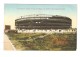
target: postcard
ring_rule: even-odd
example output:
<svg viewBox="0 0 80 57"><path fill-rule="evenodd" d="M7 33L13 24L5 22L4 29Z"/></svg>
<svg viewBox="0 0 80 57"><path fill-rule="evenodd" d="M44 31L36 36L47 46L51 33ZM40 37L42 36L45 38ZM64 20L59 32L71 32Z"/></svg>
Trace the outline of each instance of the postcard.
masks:
<svg viewBox="0 0 80 57"><path fill-rule="evenodd" d="M4 7L4 22L5 26L4 31L4 50L14 50L19 51L17 50L24 51L76 51L77 47L77 5L75 4L5 4Z"/></svg>

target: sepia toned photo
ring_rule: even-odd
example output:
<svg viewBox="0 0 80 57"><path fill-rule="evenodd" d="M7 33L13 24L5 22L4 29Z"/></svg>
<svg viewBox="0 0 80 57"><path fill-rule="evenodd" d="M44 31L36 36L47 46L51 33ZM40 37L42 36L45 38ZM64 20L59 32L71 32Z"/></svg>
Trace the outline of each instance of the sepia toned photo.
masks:
<svg viewBox="0 0 80 57"><path fill-rule="evenodd" d="M17 50L22 51L76 51L77 47L77 5L75 4L4 4L4 50L14 50L19 51Z"/></svg>

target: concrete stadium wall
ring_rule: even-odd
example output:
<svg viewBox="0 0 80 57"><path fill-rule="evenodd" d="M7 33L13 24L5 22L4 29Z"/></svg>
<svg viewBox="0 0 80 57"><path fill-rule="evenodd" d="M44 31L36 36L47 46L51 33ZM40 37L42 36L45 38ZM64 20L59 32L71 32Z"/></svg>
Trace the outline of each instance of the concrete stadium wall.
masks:
<svg viewBox="0 0 80 57"><path fill-rule="evenodd" d="M76 33L77 31L77 29L57 29L53 30L55 29L49 30L41 30L35 29L27 30L23 29L21 30L17 30L19 34L20 33Z"/></svg>

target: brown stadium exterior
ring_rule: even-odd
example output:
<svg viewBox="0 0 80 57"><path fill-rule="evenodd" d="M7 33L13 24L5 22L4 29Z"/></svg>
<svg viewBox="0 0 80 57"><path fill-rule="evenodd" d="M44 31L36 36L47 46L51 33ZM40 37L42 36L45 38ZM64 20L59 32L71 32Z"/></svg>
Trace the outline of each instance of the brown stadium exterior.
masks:
<svg viewBox="0 0 80 57"><path fill-rule="evenodd" d="M41 14L32 14L34 15L30 15L22 16L19 18L15 20L15 24L16 30L20 33L68 33L66 32L75 33L76 32L76 28L72 28L72 21L69 17L57 15L53 15Z"/></svg>

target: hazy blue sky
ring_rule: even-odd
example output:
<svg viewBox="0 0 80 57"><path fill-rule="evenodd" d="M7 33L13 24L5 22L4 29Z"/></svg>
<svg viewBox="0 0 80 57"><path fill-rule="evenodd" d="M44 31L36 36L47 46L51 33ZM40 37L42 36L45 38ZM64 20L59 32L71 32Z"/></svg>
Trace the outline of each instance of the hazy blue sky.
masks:
<svg viewBox="0 0 80 57"><path fill-rule="evenodd" d="M20 18L18 17L28 15L37 14L44 14L57 15L66 16L71 18L72 20L72 27L75 28L77 24L76 21L77 23L77 5L73 4L5 4L4 7L4 13L5 25L11 25L12 29L16 28L15 27L15 19Z"/></svg>

